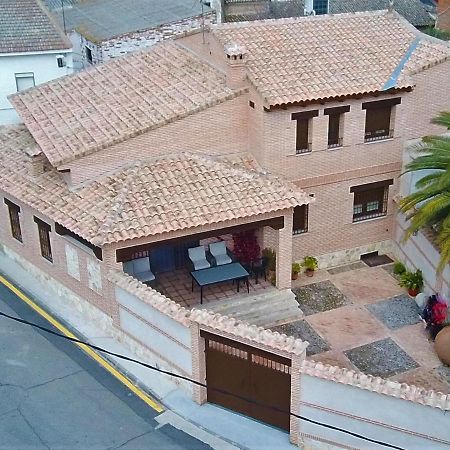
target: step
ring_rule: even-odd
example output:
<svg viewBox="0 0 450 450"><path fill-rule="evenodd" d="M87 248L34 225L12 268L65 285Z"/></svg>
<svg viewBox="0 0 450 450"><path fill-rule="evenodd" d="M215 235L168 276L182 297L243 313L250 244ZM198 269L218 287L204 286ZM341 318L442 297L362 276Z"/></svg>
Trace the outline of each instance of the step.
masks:
<svg viewBox="0 0 450 450"><path fill-rule="evenodd" d="M257 326L261 326L265 328L269 328L303 319L304 315L302 311L299 308L298 312L290 314L280 312L280 314L274 313L263 318L258 319L251 322L253 324Z"/></svg>
<svg viewBox="0 0 450 450"><path fill-rule="evenodd" d="M260 316L265 313L275 311L281 311L286 309L299 310L298 303L293 304L288 300L282 298L272 302L266 302L261 304L256 307L252 307L255 305L250 305L250 308L243 309L235 311L233 315L241 317L251 318L255 317Z"/></svg>

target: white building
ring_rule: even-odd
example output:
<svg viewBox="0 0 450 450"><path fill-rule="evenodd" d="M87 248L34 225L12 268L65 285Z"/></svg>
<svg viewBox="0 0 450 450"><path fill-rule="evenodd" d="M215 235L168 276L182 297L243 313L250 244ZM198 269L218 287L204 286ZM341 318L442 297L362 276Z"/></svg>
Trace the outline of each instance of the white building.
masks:
<svg viewBox="0 0 450 450"><path fill-rule="evenodd" d="M51 17L39 0L1 0L0 15L0 125L20 122L20 118L8 100L9 95L62 76L72 72L73 68L72 53L72 46L70 42Z"/></svg>

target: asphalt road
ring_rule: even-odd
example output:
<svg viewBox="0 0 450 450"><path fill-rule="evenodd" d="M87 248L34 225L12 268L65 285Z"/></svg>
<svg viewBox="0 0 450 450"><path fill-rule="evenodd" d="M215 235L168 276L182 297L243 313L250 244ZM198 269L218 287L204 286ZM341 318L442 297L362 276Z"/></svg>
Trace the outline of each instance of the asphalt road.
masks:
<svg viewBox="0 0 450 450"><path fill-rule="evenodd" d="M0 449L16 450L29 449L67 449L74 450L109 449L206 450L212 448L168 424L156 430L158 424L153 418L158 414L132 393L121 383L75 345L70 342L31 327L0 317ZM52 328L48 323L0 283L0 311Z"/></svg>

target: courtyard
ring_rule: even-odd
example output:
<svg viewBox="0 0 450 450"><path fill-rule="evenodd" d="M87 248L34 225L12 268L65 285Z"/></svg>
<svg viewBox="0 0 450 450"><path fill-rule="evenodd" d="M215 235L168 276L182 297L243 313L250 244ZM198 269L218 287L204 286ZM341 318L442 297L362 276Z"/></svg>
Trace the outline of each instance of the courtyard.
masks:
<svg viewBox="0 0 450 450"><path fill-rule="evenodd" d="M450 393L450 368L442 365L435 353L433 343L429 341L416 304L398 284L392 273L392 264L369 267L362 261L345 266L316 272L312 279L303 275L293 282L293 289L300 307L304 313L304 317L300 320L277 326L271 329L308 341L307 358L321 363L358 371L375 376L432 390L446 394Z"/></svg>

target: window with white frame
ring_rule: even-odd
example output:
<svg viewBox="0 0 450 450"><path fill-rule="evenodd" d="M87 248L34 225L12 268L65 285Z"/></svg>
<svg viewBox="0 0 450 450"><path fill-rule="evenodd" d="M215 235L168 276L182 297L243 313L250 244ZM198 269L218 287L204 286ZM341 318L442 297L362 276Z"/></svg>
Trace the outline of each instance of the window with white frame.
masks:
<svg viewBox="0 0 450 450"><path fill-rule="evenodd" d="M34 72L29 72L27 73L16 73L15 76L17 92L23 91L24 90L35 86Z"/></svg>

